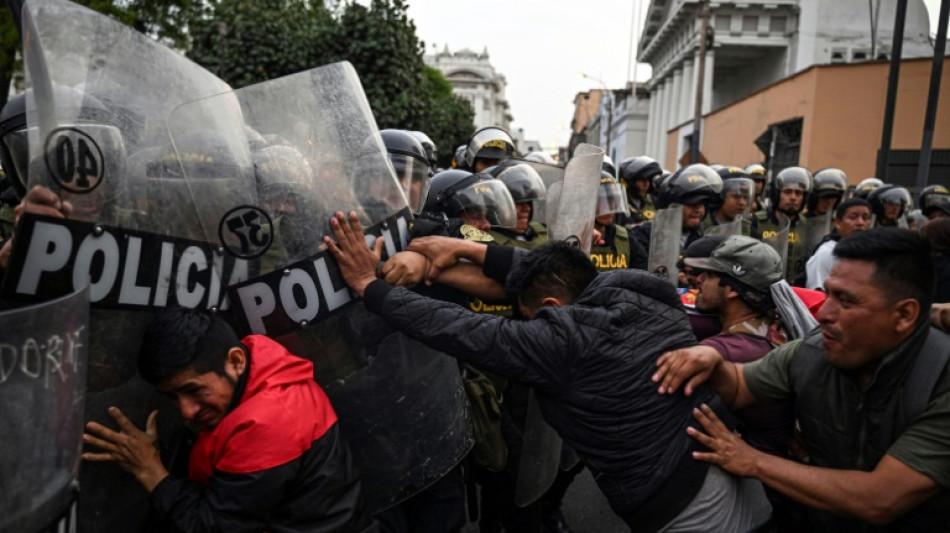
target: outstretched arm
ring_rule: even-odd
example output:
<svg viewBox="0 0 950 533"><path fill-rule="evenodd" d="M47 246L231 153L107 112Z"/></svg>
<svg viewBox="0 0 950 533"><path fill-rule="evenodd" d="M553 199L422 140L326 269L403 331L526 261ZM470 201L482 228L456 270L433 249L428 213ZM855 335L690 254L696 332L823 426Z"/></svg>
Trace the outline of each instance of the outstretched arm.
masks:
<svg viewBox="0 0 950 533"><path fill-rule="evenodd" d="M788 460L756 450L743 441L738 435L728 429L708 406L703 405L701 409L694 410L694 415L706 433L688 427L687 432L700 443L708 448L710 452L694 452L694 458L715 464L734 475L756 478L772 488L806 505L826 512L853 517L865 522L880 526L890 523L937 493L940 489L935 481L890 455L885 455L872 471L841 470L811 466Z"/></svg>
<svg viewBox="0 0 950 533"><path fill-rule="evenodd" d="M699 345L664 353L657 361L658 370L652 377L652 381L660 383L658 393L663 394L672 394L685 384L684 394L688 396L700 385L708 381L727 405L734 410L742 409L754 403L755 399L749 391L743 375L743 365L725 361L719 352L711 346Z"/></svg>

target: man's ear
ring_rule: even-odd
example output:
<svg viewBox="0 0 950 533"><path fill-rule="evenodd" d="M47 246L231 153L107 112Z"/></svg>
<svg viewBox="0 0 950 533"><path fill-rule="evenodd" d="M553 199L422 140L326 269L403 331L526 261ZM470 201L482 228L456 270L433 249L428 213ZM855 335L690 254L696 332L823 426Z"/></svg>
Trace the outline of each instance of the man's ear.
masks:
<svg viewBox="0 0 950 533"><path fill-rule="evenodd" d="M546 297L541 302L541 307L559 307L567 304L559 298L551 297Z"/></svg>
<svg viewBox="0 0 950 533"><path fill-rule="evenodd" d="M245 372L247 365L247 358L243 349L239 347L231 347L227 353L226 370L231 369L237 376L241 376Z"/></svg>
<svg viewBox="0 0 950 533"><path fill-rule="evenodd" d="M920 302L913 298L906 298L895 303L892 308L895 320L894 324L894 328L897 333L906 334L916 329L921 310Z"/></svg>

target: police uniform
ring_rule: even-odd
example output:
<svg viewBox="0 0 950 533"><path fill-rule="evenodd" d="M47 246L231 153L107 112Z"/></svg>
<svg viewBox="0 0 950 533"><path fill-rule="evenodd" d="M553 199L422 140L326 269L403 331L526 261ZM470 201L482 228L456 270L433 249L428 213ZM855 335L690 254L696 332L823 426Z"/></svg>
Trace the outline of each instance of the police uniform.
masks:
<svg viewBox="0 0 950 533"><path fill-rule="evenodd" d="M590 258L597 270L603 272L622 269L631 268L631 251L629 235L625 227L615 224L608 225L603 236L606 245L591 247Z"/></svg>
<svg viewBox="0 0 950 533"><path fill-rule="evenodd" d="M617 216L617 223L624 226L629 226L639 224L653 219L656 212L656 207L651 195L647 194L645 197L638 199L639 206L635 205L634 201L628 199L629 214L621 214Z"/></svg>
<svg viewBox="0 0 950 533"><path fill-rule="evenodd" d="M800 215L790 220L788 236L788 247L785 270L785 279L791 282L805 275L805 266L809 252L803 249L804 245L802 232L798 228ZM776 236L782 230L773 210L756 212L754 216L760 236L763 241Z"/></svg>

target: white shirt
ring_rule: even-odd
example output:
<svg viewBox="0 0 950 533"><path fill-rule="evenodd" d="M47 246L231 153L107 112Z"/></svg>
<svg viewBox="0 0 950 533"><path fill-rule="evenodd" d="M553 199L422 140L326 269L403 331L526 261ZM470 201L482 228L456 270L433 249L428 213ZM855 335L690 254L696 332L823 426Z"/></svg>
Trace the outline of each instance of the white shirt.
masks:
<svg viewBox="0 0 950 533"><path fill-rule="evenodd" d="M829 240L818 247L810 259L806 262L806 270L807 280L806 285L808 289L824 290L824 282L829 274L835 260L833 252L837 242L833 240Z"/></svg>

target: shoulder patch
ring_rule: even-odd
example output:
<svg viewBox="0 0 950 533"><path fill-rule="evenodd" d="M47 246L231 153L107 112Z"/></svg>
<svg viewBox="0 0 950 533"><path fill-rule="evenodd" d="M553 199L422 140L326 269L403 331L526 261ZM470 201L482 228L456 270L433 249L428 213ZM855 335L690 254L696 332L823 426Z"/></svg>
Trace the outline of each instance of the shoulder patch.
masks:
<svg viewBox="0 0 950 533"><path fill-rule="evenodd" d="M478 242L494 242L493 237L488 233L467 224L463 224L459 230L463 238L466 240Z"/></svg>

